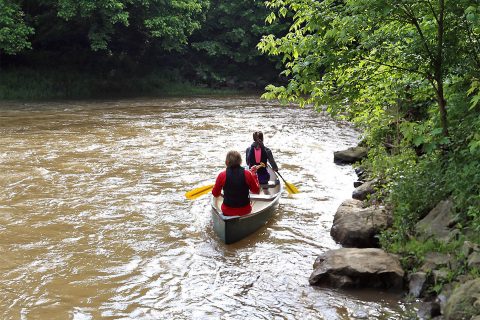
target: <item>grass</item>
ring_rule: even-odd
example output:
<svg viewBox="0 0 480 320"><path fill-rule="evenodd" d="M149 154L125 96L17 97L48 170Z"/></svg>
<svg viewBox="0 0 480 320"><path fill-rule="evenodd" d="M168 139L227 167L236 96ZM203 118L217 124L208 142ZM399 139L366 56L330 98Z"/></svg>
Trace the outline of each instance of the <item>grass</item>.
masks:
<svg viewBox="0 0 480 320"><path fill-rule="evenodd" d="M171 73L163 71L155 71L144 76L112 75L94 74L72 70L45 70L18 69L14 70L0 70L0 100L32 100L65 99L110 98L118 98L140 96L154 96L159 97L209 95L226 95L237 94L242 91L229 89L218 89L195 85L179 78Z"/></svg>

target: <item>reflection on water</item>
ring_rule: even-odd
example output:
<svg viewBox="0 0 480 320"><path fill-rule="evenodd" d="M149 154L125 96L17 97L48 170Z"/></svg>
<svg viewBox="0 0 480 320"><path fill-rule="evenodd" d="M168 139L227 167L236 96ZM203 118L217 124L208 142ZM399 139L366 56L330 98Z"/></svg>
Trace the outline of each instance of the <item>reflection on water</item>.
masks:
<svg viewBox="0 0 480 320"><path fill-rule="evenodd" d="M186 319L398 319L402 313L400 297L378 292L363 294L308 286L308 280L316 255L337 246L328 234L338 204L351 195L354 175L351 167L333 165L333 151L355 145L358 135L350 128L308 109L282 107L251 97L230 97L221 99L203 98L26 104L2 104L0 111L0 215L0 266L0 312L7 319L95 319L99 318ZM251 133L256 130L264 131L266 145L272 149L283 176L302 191L293 197L285 194L273 220L257 233L233 245L221 244L212 230L208 197L186 202L184 192L211 182L223 167L225 153L232 148L243 152L251 141Z"/></svg>

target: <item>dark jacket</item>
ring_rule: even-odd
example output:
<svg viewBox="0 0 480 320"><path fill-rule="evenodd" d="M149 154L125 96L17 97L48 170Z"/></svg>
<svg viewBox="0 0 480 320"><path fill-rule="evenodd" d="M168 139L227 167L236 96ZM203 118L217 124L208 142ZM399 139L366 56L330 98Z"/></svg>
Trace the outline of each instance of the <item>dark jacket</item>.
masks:
<svg viewBox="0 0 480 320"><path fill-rule="evenodd" d="M267 159L270 164L273 169L273 170L278 171L278 167L275 161L272 153L270 149L269 148L262 145L261 148L262 150L261 161L267 164ZM254 141L251 146L246 149L246 162L249 167L259 164L260 163L255 163L255 161L254 148L256 144Z"/></svg>

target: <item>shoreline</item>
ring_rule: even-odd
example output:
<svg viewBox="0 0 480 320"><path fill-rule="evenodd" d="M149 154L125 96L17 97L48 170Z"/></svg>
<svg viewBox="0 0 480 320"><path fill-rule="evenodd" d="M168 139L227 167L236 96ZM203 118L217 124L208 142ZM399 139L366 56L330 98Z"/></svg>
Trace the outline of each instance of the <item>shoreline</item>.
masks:
<svg viewBox="0 0 480 320"><path fill-rule="evenodd" d="M314 265L314 270L309 280L311 285L323 285L339 288L354 288L361 289L380 288L400 292L407 303L412 303L416 316L420 319L467 319L478 320L476 296L480 287L480 276L466 272L470 266L473 271L480 261L480 246L469 240L466 234L456 228L454 221L452 199L441 200L425 217L416 222L417 234L410 240L423 249L413 256L408 252L389 252L378 240L392 227L393 213L386 203L370 203L370 196L382 192L382 186L377 180L368 178L368 174L362 170L356 170L358 181L353 182L355 187L351 199L347 199L338 207L331 229L331 236L343 248L328 251L318 257ZM336 164L352 165L360 161L368 155L362 147L354 147L346 150L335 152L334 159ZM454 254L460 249L460 257ZM371 265L385 265L377 268Z"/></svg>

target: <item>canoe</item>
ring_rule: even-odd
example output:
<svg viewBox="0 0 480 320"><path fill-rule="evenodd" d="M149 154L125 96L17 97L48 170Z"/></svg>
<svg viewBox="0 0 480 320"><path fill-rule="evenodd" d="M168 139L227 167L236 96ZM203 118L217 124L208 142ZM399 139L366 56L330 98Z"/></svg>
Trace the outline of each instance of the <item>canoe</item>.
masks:
<svg viewBox="0 0 480 320"><path fill-rule="evenodd" d="M266 224L269 219L273 216L274 210L278 204L283 188L277 175L271 168L268 168L270 175L270 181L266 184L261 186L259 194L250 194L250 198L252 205L252 211L250 214L241 216L226 216L222 214L221 207L223 200L223 196L215 197L211 196L212 214L213 225L215 233L219 236L221 240L227 244L230 244L238 241L253 233Z"/></svg>

